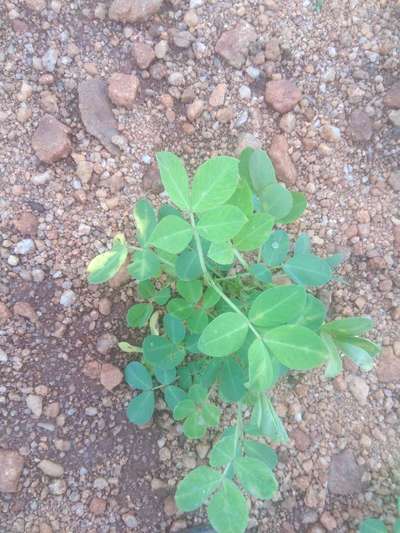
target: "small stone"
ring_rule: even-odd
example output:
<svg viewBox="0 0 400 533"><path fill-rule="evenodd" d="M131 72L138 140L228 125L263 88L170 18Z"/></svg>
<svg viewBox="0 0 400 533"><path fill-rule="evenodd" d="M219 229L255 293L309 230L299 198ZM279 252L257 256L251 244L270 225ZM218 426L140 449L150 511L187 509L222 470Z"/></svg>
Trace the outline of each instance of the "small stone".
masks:
<svg viewBox="0 0 400 533"><path fill-rule="evenodd" d="M279 41L278 39L272 39L268 40L265 46L264 55L265 53L265 58L269 61L279 61L281 57L281 53Z"/></svg>
<svg viewBox="0 0 400 533"><path fill-rule="evenodd" d="M328 511L324 511L321 516L320 519L321 524L329 531L335 531L337 527L337 523L335 519Z"/></svg>
<svg viewBox="0 0 400 533"><path fill-rule="evenodd" d="M8 361L8 356L4 350L0 348L0 363L7 363Z"/></svg>
<svg viewBox="0 0 400 533"><path fill-rule="evenodd" d="M209 99L209 103L211 107L218 107L223 105L224 103L226 91L226 84L222 83L219 83L214 89L211 94Z"/></svg>
<svg viewBox="0 0 400 533"><path fill-rule="evenodd" d="M128 529L135 529L137 526L137 520L135 516L131 513L127 513L123 515L122 514L122 519L125 525Z"/></svg>
<svg viewBox="0 0 400 533"><path fill-rule="evenodd" d="M133 46L133 55L137 65L141 69L147 69L155 59L156 55L152 47L148 44L141 42L136 42Z"/></svg>
<svg viewBox="0 0 400 533"><path fill-rule="evenodd" d="M365 142L370 140L373 134L372 125L371 121L367 113L361 110L356 110L351 113L349 120L349 127L350 133L354 140L358 141Z"/></svg>
<svg viewBox="0 0 400 533"><path fill-rule="evenodd" d="M175 500L170 494L164 501L164 511L166 516L170 517L175 515L178 511L175 501Z"/></svg>
<svg viewBox="0 0 400 533"><path fill-rule="evenodd" d="M108 94L111 100L115 105L132 108L136 97L139 86L139 81L136 76L122 73L114 73L111 77L108 83Z"/></svg>
<svg viewBox="0 0 400 533"><path fill-rule="evenodd" d="M48 171L32 176L31 180L34 185L43 185L49 181L53 176L52 172L49 169Z"/></svg>
<svg viewBox="0 0 400 533"><path fill-rule="evenodd" d="M63 466L53 461L47 459L43 459L38 465L38 468L46 475L53 478L58 478L62 477L64 473L64 469Z"/></svg>
<svg viewBox="0 0 400 533"><path fill-rule="evenodd" d="M60 298L60 305L64 306L65 307L69 307L73 305L76 300L76 295L73 290L68 289L63 292Z"/></svg>
<svg viewBox="0 0 400 533"><path fill-rule="evenodd" d="M27 406L35 417L38 418L41 416L43 407L43 401L41 397L37 395L31 394L29 395L28 395L26 400Z"/></svg>
<svg viewBox="0 0 400 533"><path fill-rule="evenodd" d="M185 84L185 79L184 75L180 72L172 72L168 77L168 81L170 85L177 86L181 86Z"/></svg>
<svg viewBox="0 0 400 533"><path fill-rule="evenodd" d="M48 418L55 418L59 415L60 411L60 406L59 402L50 402L45 409L45 416Z"/></svg>
<svg viewBox="0 0 400 533"><path fill-rule="evenodd" d="M384 98L384 102L385 106L390 108L399 109L400 107L400 81L396 83L389 89Z"/></svg>
<svg viewBox="0 0 400 533"><path fill-rule="evenodd" d="M16 113L16 118L19 123L23 124L29 120L30 119L32 115L32 111L30 107L29 107L24 103L22 103L18 109Z"/></svg>
<svg viewBox="0 0 400 533"><path fill-rule="evenodd" d="M24 465L24 458L17 451L4 449L0 449L0 492L7 493L13 493L17 492L19 479Z"/></svg>
<svg viewBox="0 0 400 533"><path fill-rule="evenodd" d="M51 114L56 114L58 111L58 104L56 95L52 93L49 91L43 91L40 96L40 104L43 110Z"/></svg>
<svg viewBox="0 0 400 533"><path fill-rule="evenodd" d="M349 449L347 449L332 457L329 470L328 481L328 488L331 493L344 496L361 492L362 486L361 482L362 476L362 472L355 459L353 451Z"/></svg>
<svg viewBox="0 0 400 533"><path fill-rule="evenodd" d="M302 97L302 93L292 81L284 79L280 80L275 80L267 82L265 90L265 99L267 103L271 105L274 109L280 113L286 113L292 110L300 100Z"/></svg>
<svg viewBox="0 0 400 533"><path fill-rule="evenodd" d="M104 355L110 352L112 348L114 348L117 344L117 338L113 335L109 333L105 333L98 338L96 345L97 351Z"/></svg>
<svg viewBox="0 0 400 533"><path fill-rule="evenodd" d="M384 351L378 359L376 370L376 374L378 379L381 383L400 383L400 358L395 356L391 351Z"/></svg>
<svg viewBox="0 0 400 533"><path fill-rule="evenodd" d="M190 9L185 13L184 17L184 21L187 26L192 27L196 27L199 22L199 17L198 17L196 12L194 9Z"/></svg>
<svg viewBox="0 0 400 533"><path fill-rule="evenodd" d="M14 253L18 255L26 255L33 251L35 247L34 242L32 239L23 239L16 244L14 248Z"/></svg>
<svg viewBox="0 0 400 533"><path fill-rule="evenodd" d="M269 155L274 165L278 178L287 185L291 185L295 184L297 177L297 172L289 153L289 146L284 135L274 135L271 146L269 150Z"/></svg>
<svg viewBox="0 0 400 533"><path fill-rule="evenodd" d="M195 99L193 103L189 104L188 105L186 110L187 118L192 122L194 121L200 116L204 109L205 105L204 101L199 99Z"/></svg>
<svg viewBox="0 0 400 533"><path fill-rule="evenodd" d="M131 23L147 19L159 11L163 0L146 0L145 2L142 0L113 0L109 10L109 19L124 22L129 22Z"/></svg>
<svg viewBox="0 0 400 533"><path fill-rule="evenodd" d="M399 192L400 190L400 170L396 170L391 173L389 178L388 181L394 191Z"/></svg>
<svg viewBox="0 0 400 533"><path fill-rule="evenodd" d="M321 130L321 134L322 138L329 142L334 143L335 143L339 142L341 138L341 134L340 129L334 126L330 125L324 125Z"/></svg>
<svg viewBox="0 0 400 533"><path fill-rule="evenodd" d="M388 113L389 118L395 127L400 127L400 110L393 110Z"/></svg>
<svg viewBox="0 0 400 533"><path fill-rule="evenodd" d="M236 150L236 154L239 155L245 148L249 147L255 149L260 149L262 146L261 142L256 136L251 133L247 132L240 134L238 144Z"/></svg>
<svg viewBox="0 0 400 533"><path fill-rule="evenodd" d="M246 85L242 85L239 89L239 94L240 98L247 100L251 98L251 89Z"/></svg>
<svg viewBox="0 0 400 533"><path fill-rule="evenodd" d="M245 21L240 21L235 28L224 32L217 41L215 48L216 53L220 55L232 66L239 69L245 62L250 44L257 39L257 34L253 27Z"/></svg>
<svg viewBox="0 0 400 533"><path fill-rule="evenodd" d="M111 391L120 384L123 380L123 374L119 368L109 363L106 363L101 366L100 379L101 384L108 390Z"/></svg>
<svg viewBox="0 0 400 533"><path fill-rule="evenodd" d="M111 313L112 303L110 299L106 298L102 298L101 300L100 298L98 309L99 307L99 311L102 315L107 316Z"/></svg>
<svg viewBox="0 0 400 533"><path fill-rule="evenodd" d="M63 479L54 479L49 483L48 487L50 494L57 496L64 495L67 490L67 484L65 480Z"/></svg>
<svg viewBox="0 0 400 533"><path fill-rule="evenodd" d="M159 59L164 59L168 51L168 42L165 40L160 40L155 46L154 53L155 51L155 56Z"/></svg>
<svg viewBox="0 0 400 533"><path fill-rule="evenodd" d="M46 114L40 121L32 139L32 146L38 158L45 163L52 163L68 156L71 151L71 143L67 134L69 130L60 122L55 118L50 115Z"/></svg>
<svg viewBox="0 0 400 533"><path fill-rule="evenodd" d="M295 447L299 450L303 452L307 450L310 446L311 444L311 440L309 436L303 431L297 428L296 429L292 431L290 435L293 439L295 444Z"/></svg>
<svg viewBox="0 0 400 533"><path fill-rule="evenodd" d="M27 302L24 302L20 301L15 303L13 308L14 314L15 314L24 318L26 318L32 322L37 322L38 318L36 313L32 305Z"/></svg>
<svg viewBox="0 0 400 533"><path fill-rule="evenodd" d="M57 65L58 56L59 54L57 49L53 48L49 48L46 52L41 58L43 67L49 72L51 73L55 71L56 63Z"/></svg>
<svg viewBox="0 0 400 533"><path fill-rule="evenodd" d="M231 107L223 107L217 111L216 117L218 122L223 123L227 123L231 121L234 117L234 113Z"/></svg>
<svg viewBox="0 0 400 533"><path fill-rule="evenodd" d="M279 123L280 128L287 133L292 133L295 129L296 125L296 121L295 114L291 112L290 112L283 115L280 120Z"/></svg>
<svg viewBox="0 0 400 533"><path fill-rule="evenodd" d="M38 223L38 219L33 213L29 212L23 212L14 222L15 227L21 234L26 235L34 235L37 233Z"/></svg>
<svg viewBox="0 0 400 533"><path fill-rule="evenodd" d="M7 322L11 317L11 313L7 307L3 302L0 302L0 324L3 324Z"/></svg>
<svg viewBox="0 0 400 533"><path fill-rule="evenodd" d="M163 188L158 168L152 166L144 175L142 181L143 190L152 192L158 194L162 192Z"/></svg>
<svg viewBox="0 0 400 533"><path fill-rule="evenodd" d="M194 38L192 34L188 31L177 31L179 32L174 32L173 37L174 44L179 48L188 48L195 39Z"/></svg>
<svg viewBox="0 0 400 533"><path fill-rule="evenodd" d="M348 379L349 390L353 395L360 405L366 405L369 392L369 387L365 380L358 376L350 376Z"/></svg>
<svg viewBox="0 0 400 533"><path fill-rule="evenodd" d="M90 503L89 510L92 514L96 516L100 516L103 515L106 509L107 501L102 498L96 496L94 497L93 497Z"/></svg>
<svg viewBox="0 0 400 533"><path fill-rule="evenodd" d="M44 0L24 0L26 6L30 9L34 11L39 12L46 8L46 1Z"/></svg>

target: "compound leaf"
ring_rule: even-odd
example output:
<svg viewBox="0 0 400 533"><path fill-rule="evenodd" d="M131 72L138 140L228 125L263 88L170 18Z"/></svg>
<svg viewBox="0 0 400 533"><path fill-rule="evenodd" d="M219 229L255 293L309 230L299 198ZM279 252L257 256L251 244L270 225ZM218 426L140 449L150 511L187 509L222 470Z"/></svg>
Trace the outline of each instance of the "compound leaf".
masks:
<svg viewBox="0 0 400 533"><path fill-rule="evenodd" d="M204 353L213 357L220 357L228 355L236 351L243 343L246 337L248 329L247 321L243 316L233 312L227 312L220 315L210 322L203 332L198 343L199 349Z"/></svg>
<svg viewBox="0 0 400 533"><path fill-rule="evenodd" d="M176 205L181 209L186 211L190 210L190 204L189 183L188 176L182 161L178 156L170 152L158 152L156 155L162 183L165 189L172 201Z"/></svg>

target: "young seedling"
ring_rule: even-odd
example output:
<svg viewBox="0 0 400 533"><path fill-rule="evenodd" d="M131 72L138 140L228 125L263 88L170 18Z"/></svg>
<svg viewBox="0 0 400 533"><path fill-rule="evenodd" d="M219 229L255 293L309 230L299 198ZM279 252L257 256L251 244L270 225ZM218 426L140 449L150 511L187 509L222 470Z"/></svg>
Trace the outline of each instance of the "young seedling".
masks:
<svg viewBox="0 0 400 533"><path fill-rule="evenodd" d="M288 436L271 400L271 392L277 381L291 371L303 372L325 365L325 376L330 379L342 372L342 355L350 357L363 371L371 370L379 347L361 336L373 326L369 317L342 318L327 322L327 309L315 294L315 289L337 278L334 270L344 258L340 253L323 259L314 254L309 236L300 234L292 247L284 227L301 216L307 205L305 194L290 191L277 180L274 168L266 152L247 148L238 159L224 156L215 157L201 164L190 181L181 158L169 152L158 153L157 158L162 182L171 202L156 211L147 199L138 200L133 212L136 229L136 244L128 244L121 233L115 237L111 250L96 257L88 266L89 283L103 283L112 278L129 258L128 272L137 283L137 302L127 312L127 325L132 328L142 328L147 333L140 348L125 341L120 343L120 349L141 359L129 363L125 370L126 381L136 392L127 409L128 419L142 425L152 419L156 394L163 397L174 418L183 424L183 432L190 439L203 438L209 428L218 428L222 403L237 403L236 423L225 429L209 454L209 465L198 466L177 485L176 502L180 510L190 512L205 504L210 522L218 533L240 533L246 530L249 512L249 497L271 499L279 486L273 472L278 460L275 451L259 439L264 439L276 445L287 442Z"/></svg>

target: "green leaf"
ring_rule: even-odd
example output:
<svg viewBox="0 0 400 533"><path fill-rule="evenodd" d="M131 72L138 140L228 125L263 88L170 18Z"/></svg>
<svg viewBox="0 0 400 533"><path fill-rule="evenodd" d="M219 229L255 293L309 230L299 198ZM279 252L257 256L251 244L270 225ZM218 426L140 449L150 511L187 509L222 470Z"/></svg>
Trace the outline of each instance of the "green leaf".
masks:
<svg viewBox="0 0 400 533"><path fill-rule="evenodd" d="M263 392L267 389L270 388L273 383L273 378L274 376L272 364L270 356L263 342L259 339L255 339L249 349L248 355L249 369L249 377L248 388L253 392Z"/></svg>
<svg viewBox="0 0 400 533"><path fill-rule="evenodd" d="M234 470L243 487L253 496L262 499L271 499L277 490L278 484L273 473L264 462L256 458L250 457L239 457L234 460Z"/></svg>
<svg viewBox="0 0 400 533"><path fill-rule="evenodd" d="M181 367L177 369L177 374L179 378L178 383L180 387L186 390L191 386L192 382L192 376L189 368L187 367Z"/></svg>
<svg viewBox="0 0 400 533"><path fill-rule="evenodd" d="M160 259L162 263L162 267L163 271L172 276L176 275L175 269L175 265L177 260L177 255L168 252L164 250L158 249L157 254Z"/></svg>
<svg viewBox="0 0 400 533"><path fill-rule="evenodd" d="M296 256L297 255L311 254L312 249L311 244L311 240L309 235L305 233L301 233L298 237L296 241L294 251Z"/></svg>
<svg viewBox="0 0 400 533"><path fill-rule="evenodd" d="M244 533L248 523L248 506L244 497L236 485L230 479L224 479L222 489L213 496L208 506L208 518L213 528L219 533Z"/></svg>
<svg viewBox="0 0 400 533"><path fill-rule="evenodd" d="M327 359L327 352L326 347L319 336L311 330L302 326L292 325L285 325L273 329L269 331L264 335L264 339L268 347L276 358L284 365L291 369L300 370L305 370L315 368L324 363Z"/></svg>
<svg viewBox="0 0 400 533"><path fill-rule="evenodd" d="M306 300L306 293L303 287L288 285L286 286L277 286L266 290L259 295L254 301L249 310L249 318L251 322L257 326L268 328L291 322L297 318L302 312L304 308Z"/></svg>
<svg viewBox="0 0 400 533"><path fill-rule="evenodd" d="M216 292L214 288L208 287L205 292L203 296L202 303L202 307L205 309L209 309L215 306L218 301L219 301L221 297L217 291Z"/></svg>
<svg viewBox="0 0 400 533"><path fill-rule="evenodd" d="M238 185L234 194L229 200L230 204L238 207L247 217L251 217L253 213L253 194L251 189L247 182L243 179L240 179Z"/></svg>
<svg viewBox="0 0 400 533"><path fill-rule="evenodd" d="M265 151L258 149L252 152L249 159L249 173L251 182L253 189L258 195L268 187L276 183L276 179L275 170L271 160Z"/></svg>
<svg viewBox="0 0 400 533"><path fill-rule="evenodd" d="M224 399L229 402L234 402L238 401L244 397L247 391L244 385L245 381L245 376L242 367L231 357L225 360L219 373L220 391Z"/></svg>
<svg viewBox="0 0 400 533"><path fill-rule="evenodd" d="M189 512L194 510L201 506L216 489L221 482L222 476L219 472L214 470L207 466L199 466L189 473L183 480L179 482L176 493L175 498L176 503L179 509L184 512Z"/></svg>
<svg viewBox="0 0 400 533"><path fill-rule="evenodd" d="M148 280L146 280L138 283L138 293L141 298L146 299L151 299L154 295L156 291L154 286L153 283Z"/></svg>
<svg viewBox="0 0 400 533"><path fill-rule="evenodd" d="M159 220L169 215L172 215L180 217L181 215L180 211L171 205L169 204L164 204L158 209Z"/></svg>
<svg viewBox="0 0 400 533"><path fill-rule="evenodd" d="M296 321L297 324L314 330L318 330L324 321L326 317L327 311L323 303L318 299L312 295L307 293L305 306L301 315Z"/></svg>
<svg viewBox="0 0 400 533"><path fill-rule="evenodd" d="M203 406L202 411L202 415L207 425L208 426L213 427L217 427L219 423L220 415L220 409L215 405L209 402L206 402Z"/></svg>
<svg viewBox="0 0 400 533"><path fill-rule="evenodd" d="M157 292L154 296L154 302L160 305L165 305L170 298L171 294L171 291L169 287L164 287L164 288Z"/></svg>
<svg viewBox="0 0 400 533"><path fill-rule="evenodd" d="M176 264L176 273L177 277L181 280L188 281L198 279L202 274L202 269L198 255L196 251L187 249L183 252L177 257Z"/></svg>
<svg viewBox="0 0 400 533"><path fill-rule="evenodd" d="M235 237L233 243L236 248L241 251L250 251L258 248L268 237L272 229L275 220L269 215L265 213L255 213L249 220Z"/></svg>
<svg viewBox="0 0 400 533"><path fill-rule="evenodd" d="M277 220L279 220L287 216L290 212L293 206L293 199L291 193L282 185L277 183L269 186L260 193L260 198L263 209L264 210Z"/></svg>
<svg viewBox="0 0 400 533"><path fill-rule="evenodd" d="M264 283L268 284L272 282L272 275L271 271L262 264L253 264L251 265L250 266L249 271L255 278L263 283Z"/></svg>
<svg viewBox="0 0 400 533"><path fill-rule="evenodd" d="M186 398L186 393L182 389L178 387L173 385L168 385L164 390L164 397L167 404L169 408L173 411L178 404L180 402Z"/></svg>
<svg viewBox="0 0 400 533"><path fill-rule="evenodd" d="M122 351L126 353L141 353L142 351L142 349L140 347L131 345L130 343L123 341L118 343L118 346L121 350Z"/></svg>
<svg viewBox="0 0 400 533"><path fill-rule="evenodd" d="M192 439L199 439L203 438L207 430L207 426L206 422L203 417L201 412L195 412L187 417L183 425L183 431L187 438Z"/></svg>
<svg viewBox="0 0 400 533"><path fill-rule="evenodd" d="M337 347L344 353L351 358L353 362L359 366L364 371L370 371L374 365L374 361L373 357L379 352L379 347L375 344L368 340L356 337L346 337L342 339L338 337L334 337L334 341Z"/></svg>
<svg viewBox="0 0 400 533"><path fill-rule="evenodd" d="M251 154L252 155L253 154L255 150L254 149L250 147L245 147L241 152L239 158L239 173L242 179L246 181L249 185L251 184L250 171L249 167Z"/></svg>
<svg viewBox="0 0 400 533"><path fill-rule="evenodd" d="M167 338L155 335L150 335L145 338L143 344L143 353L145 361L155 366L165 370L174 368L182 362L185 356L185 350L182 348L175 345L169 340Z"/></svg>
<svg viewBox="0 0 400 533"><path fill-rule="evenodd" d="M199 349L204 353L213 357L220 357L228 355L236 351L243 343L247 334L248 326L245 318L237 313L231 312L221 314L217 317L206 327L201 336L198 343Z"/></svg>
<svg viewBox="0 0 400 533"><path fill-rule="evenodd" d="M173 343L180 343L184 338L186 333L185 328L182 321L178 318L170 314L166 314L164 317L164 330L166 334Z"/></svg>
<svg viewBox="0 0 400 533"><path fill-rule="evenodd" d="M140 425L145 424L151 420L154 411L155 403L154 392L150 390L143 392L131 400L128 405L127 410L127 416L130 422Z"/></svg>
<svg viewBox="0 0 400 533"><path fill-rule="evenodd" d="M371 319L367 317L348 317L350 318L337 319L327 323L322 327L323 331L333 336L357 336L373 327L373 323Z"/></svg>
<svg viewBox="0 0 400 533"><path fill-rule="evenodd" d="M203 290L203 286L201 281L197 280L190 281L178 281L176 285L177 292L188 302L194 304L198 303L202 295Z"/></svg>
<svg viewBox="0 0 400 533"><path fill-rule="evenodd" d="M184 250L192 239L192 228L186 221L179 217L171 215L162 219L155 228L150 237L149 244L168 252L178 254Z"/></svg>
<svg viewBox="0 0 400 533"><path fill-rule="evenodd" d="M258 430L260 434L269 437L273 442L280 443L287 443L289 439L286 431L270 400L264 394L260 394L253 410L251 421L252 425Z"/></svg>
<svg viewBox="0 0 400 533"><path fill-rule="evenodd" d="M247 217L238 207L227 204L210 210L206 211L201 215L197 224L197 228L200 235L204 238L214 243L222 243L234 237L240 230L247 221Z"/></svg>
<svg viewBox="0 0 400 533"><path fill-rule="evenodd" d="M187 325L189 329L192 333L201 334L202 332L208 324L208 317L205 311L202 309L193 308L190 314L187 319Z"/></svg>
<svg viewBox="0 0 400 533"><path fill-rule="evenodd" d="M131 362L126 366L124 371L125 379L126 383L132 387L142 390L150 390L153 386L152 379L147 369L141 363L137 362Z"/></svg>
<svg viewBox="0 0 400 533"><path fill-rule="evenodd" d="M183 163L181 159L171 152L157 152L156 157L160 173L161 180L164 188L173 202L181 209L185 211L190 211L190 204L189 183L188 176Z"/></svg>
<svg viewBox="0 0 400 533"><path fill-rule="evenodd" d="M169 313L185 321L190 315L193 309L193 305L181 298L176 298L169 301L167 305L167 309Z"/></svg>
<svg viewBox="0 0 400 533"><path fill-rule="evenodd" d="M262 249L262 257L265 262L268 266L273 267L281 265L285 259L288 253L289 249L289 237L286 231L280 230L275 230L270 236L263 246Z"/></svg>
<svg viewBox="0 0 400 533"><path fill-rule="evenodd" d="M360 524L359 533L388 533L388 531L383 521L380 520L375 518L369 518L367 519L366 519Z"/></svg>
<svg viewBox="0 0 400 533"><path fill-rule="evenodd" d="M328 358L324 376L327 378L333 378L342 373L343 368L342 359L334 342L332 338L329 335L321 333L321 340L325 343L327 350Z"/></svg>
<svg viewBox="0 0 400 533"><path fill-rule="evenodd" d="M147 323L153 311L153 305L148 303L139 303L141 304L136 304L130 307L127 313L127 323L129 327L136 328L140 328L144 327Z"/></svg>
<svg viewBox="0 0 400 533"><path fill-rule="evenodd" d="M331 267L332 268L334 268L340 265L347 257L348 256L344 253L340 252L333 255L327 257L326 260Z"/></svg>
<svg viewBox="0 0 400 533"><path fill-rule="evenodd" d="M199 167L196 172L193 180L192 193L192 208L194 212L200 213L219 206L228 201L235 191L238 183L239 174L238 173L238 160L234 158L225 156L219 156L208 160Z"/></svg>
<svg viewBox="0 0 400 533"><path fill-rule="evenodd" d="M147 199L143 198L138 200L134 208L133 213L135 223L137 231L137 238L140 244L144 246L147 242L149 237L156 226L157 222L156 214L152 205Z"/></svg>
<svg viewBox="0 0 400 533"><path fill-rule="evenodd" d="M99 255L92 259L87 267L87 272L89 273L88 280L89 284L98 284L106 282L116 274L124 263L128 254L128 248L123 234L118 234L114 237L112 249Z"/></svg>
<svg viewBox="0 0 400 533"><path fill-rule="evenodd" d="M196 405L200 405L206 401L207 397L207 390L202 386L198 384L197 384L190 386L189 393L189 397Z"/></svg>
<svg viewBox="0 0 400 533"><path fill-rule="evenodd" d="M208 251L208 257L217 263L223 265L228 265L232 263L234 259L234 251L231 243L212 243Z"/></svg>
<svg viewBox="0 0 400 533"><path fill-rule="evenodd" d="M148 249L144 249L143 251L137 251L134 256L134 262L128 265L127 269L129 274L134 278L139 281L144 281L159 276L161 272L161 267L159 259L155 253Z"/></svg>
<svg viewBox="0 0 400 533"><path fill-rule="evenodd" d="M275 468L278 462L278 457L275 451L270 447L262 443L257 442L252 440L243 440L242 443L243 449L246 454L247 455L258 459L264 463L272 470Z"/></svg>
<svg viewBox="0 0 400 533"><path fill-rule="evenodd" d="M233 435L224 437L215 444L212 449L210 455L210 459L209 461L211 466L216 468L224 466L231 462L235 458L236 454L236 439L235 435Z"/></svg>
<svg viewBox="0 0 400 533"><path fill-rule="evenodd" d="M297 254L284 265L283 269L292 280L299 284L307 286L322 286L331 280L332 276L331 268L326 260L320 258L312 254Z"/></svg>
<svg viewBox="0 0 400 533"><path fill-rule="evenodd" d="M176 378L176 370L175 368L166 370L164 369L156 368L155 371L155 376L159 383L164 385L168 385L174 382Z"/></svg>
<svg viewBox="0 0 400 533"><path fill-rule="evenodd" d="M305 194L301 192L291 192L293 203L292 207L289 213L284 217L279 220L279 224L288 224L293 222L297 220L303 213L307 207L307 200Z"/></svg>
<svg viewBox="0 0 400 533"><path fill-rule="evenodd" d="M174 419L179 421L185 419L196 411L196 406L192 399L188 399L187 398L182 400L175 406L173 413Z"/></svg>

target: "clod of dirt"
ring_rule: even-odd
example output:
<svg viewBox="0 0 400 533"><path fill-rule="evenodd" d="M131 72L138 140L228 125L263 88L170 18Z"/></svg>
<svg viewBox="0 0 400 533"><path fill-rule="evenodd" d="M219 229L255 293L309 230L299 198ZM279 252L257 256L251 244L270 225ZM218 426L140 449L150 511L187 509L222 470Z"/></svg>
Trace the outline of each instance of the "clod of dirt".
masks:
<svg viewBox="0 0 400 533"><path fill-rule="evenodd" d="M279 179L288 185L291 185L295 184L297 177L296 169L291 159L289 152L289 145L284 135L275 135L273 138L269 153Z"/></svg>
<svg viewBox="0 0 400 533"><path fill-rule="evenodd" d="M335 455L332 458L329 470L328 483L328 489L332 494L343 495L348 495L361 492L362 486L361 481L362 475L362 471L356 461L353 451L349 449L347 449Z"/></svg>
<svg viewBox="0 0 400 533"><path fill-rule="evenodd" d="M232 66L239 69L245 62L250 44L257 39L257 33L251 25L241 20L234 29L226 31L220 37L215 46L215 51L220 55Z"/></svg>
<svg viewBox="0 0 400 533"><path fill-rule="evenodd" d="M273 107L277 111L282 114L291 111L300 100L302 98L302 94L300 90L292 81L283 79L281 80L275 80L267 82L265 90L265 101Z"/></svg>
<svg viewBox="0 0 400 533"><path fill-rule="evenodd" d="M68 129L64 125L51 115L46 114L40 121L38 127L35 132L32 139L32 146L38 158L45 163L52 163L66 157L70 154L72 147L68 134Z"/></svg>

